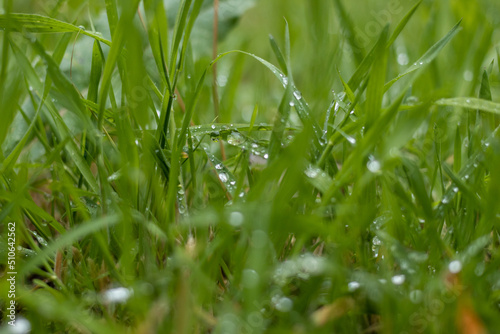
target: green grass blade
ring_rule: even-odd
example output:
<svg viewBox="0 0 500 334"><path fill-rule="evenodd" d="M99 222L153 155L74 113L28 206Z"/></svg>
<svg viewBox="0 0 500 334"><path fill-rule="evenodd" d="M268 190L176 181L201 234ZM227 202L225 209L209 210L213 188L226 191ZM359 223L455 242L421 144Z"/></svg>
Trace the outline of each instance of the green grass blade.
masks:
<svg viewBox="0 0 500 334"><path fill-rule="evenodd" d="M334 0L334 4L338 11L340 19L341 24L344 29L344 32L349 43L353 50L356 62L359 64L364 59L363 54L362 46L357 42L356 38L356 34L354 29L354 25L351 20L342 3L341 0Z"/></svg>
<svg viewBox="0 0 500 334"><path fill-rule="evenodd" d="M436 105L447 106L451 106L471 109L475 109L488 112L495 114L500 114L500 104L498 103L482 99L470 97L460 97L456 98L450 98L437 100L435 103Z"/></svg>
<svg viewBox="0 0 500 334"><path fill-rule="evenodd" d="M9 16L4 15L0 15L0 28L7 29L17 32L44 33L53 33L76 32L86 35L106 44L111 46L111 42L103 38L101 34L94 32L90 32L80 27L55 19L48 17L35 14L9 14Z"/></svg>
<svg viewBox="0 0 500 334"><path fill-rule="evenodd" d="M409 21L416 11L421 4L423 0L419 0L405 15L401 21L399 22L390 38L389 39L387 43L388 47L392 45L397 38L406 26Z"/></svg>
<svg viewBox="0 0 500 334"><path fill-rule="evenodd" d="M382 101L384 92L383 88L386 75L387 61L386 42L388 34L388 26L386 26L382 32L377 43L377 47L374 54L375 58L369 80L367 88L365 108L366 116L366 126L369 127L374 121L382 106Z"/></svg>
<svg viewBox="0 0 500 334"><path fill-rule="evenodd" d="M46 247L38 254L24 265L21 269L19 274L23 277L32 272L35 268L54 255L56 251L73 244L79 240L98 231L112 226L118 223L120 218L117 214L103 217L80 225L65 233Z"/></svg>
<svg viewBox="0 0 500 334"><path fill-rule="evenodd" d="M87 96L87 100L97 103L98 101L98 89L101 76L102 72L103 64L102 51L98 41L95 41L93 46L92 57L92 62L90 76L89 87Z"/></svg>
<svg viewBox="0 0 500 334"><path fill-rule="evenodd" d="M281 51L276 41L272 35L269 35L269 39L272 49L283 72L285 76L288 76L287 68L287 64Z"/></svg>
<svg viewBox="0 0 500 334"><path fill-rule="evenodd" d="M425 67L435 59L440 52L448 43L459 31L461 20L442 38L442 39L435 44L419 59L414 63L405 71L387 83L384 88L386 92L392 85L405 76L418 70Z"/></svg>

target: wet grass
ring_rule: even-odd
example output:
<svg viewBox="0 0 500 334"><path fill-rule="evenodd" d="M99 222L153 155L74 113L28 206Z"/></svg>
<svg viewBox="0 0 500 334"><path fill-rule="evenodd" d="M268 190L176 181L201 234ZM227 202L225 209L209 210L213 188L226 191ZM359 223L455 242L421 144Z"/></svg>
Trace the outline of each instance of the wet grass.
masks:
<svg viewBox="0 0 500 334"><path fill-rule="evenodd" d="M362 2L364 7L345 1L216 1L219 24L213 25L213 2L198 0L168 1L77 1L17 2L5 0L0 18L1 61L0 66L0 209L0 252L8 254L7 222L16 222L16 307L18 327L31 326L33 333L218 333L493 333L499 327L500 277L500 205L500 167L499 39L498 5L492 1L463 2L423 1ZM9 282L1 279L3 333L12 333L7 314ZM9 270L6 254L1 261L5 278Z"/></svg>

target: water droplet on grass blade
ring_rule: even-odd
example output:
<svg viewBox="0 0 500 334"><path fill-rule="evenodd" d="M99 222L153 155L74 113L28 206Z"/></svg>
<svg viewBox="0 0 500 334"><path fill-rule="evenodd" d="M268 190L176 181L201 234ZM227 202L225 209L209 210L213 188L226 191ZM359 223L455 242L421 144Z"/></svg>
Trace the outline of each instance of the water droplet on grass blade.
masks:
<svg viewBox="0 0 500 334"><path fill-rule="evenodd" d="M228 175L225 173L221 173L218 175L220 180L224 183L228 181Z"/></svg>
<svg viewBox="0 0 500 334"><path fill-rule="evenodd" d="M215 131L210 134L210 136L212 141L217 142L220 140L220 133L219 131Z"/></svg>
<svg viewBox="0 0 500 334"><path fill-rule="evenodd" d="M302 97L301 92L297 90L293 92L294 97L298 100L300 100Z"/></svg>
<svg viewBox="0 0 500 334"><path fill-rule="evenodd" d="M233 131L230 135L228 135L227 141L230 145L237 146L238 146L244 143L245 141L245 137L238 132L237 131Z"/></svg>
<svg viewBox="0 0 500 334"><path fill-rule="evenodd" d="M380 171L381 167L381 166L380 162L372 157L370 157L370 159L367 164L367 167L369 171L373 173L377 173Z"/></svg>
<svg viewBox="0 0 500 334"><path fill-rule="evenodd" d="M319 176L321 174L322 170L318 168L313 166L309 166L305 171L306 176L308 176L310 178L315 178Z"/></svg>

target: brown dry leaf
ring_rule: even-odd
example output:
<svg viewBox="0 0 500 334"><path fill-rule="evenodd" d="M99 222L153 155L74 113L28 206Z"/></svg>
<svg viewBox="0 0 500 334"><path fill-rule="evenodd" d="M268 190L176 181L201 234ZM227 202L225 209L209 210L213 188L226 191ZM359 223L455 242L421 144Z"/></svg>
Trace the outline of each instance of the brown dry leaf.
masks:
<svg viewBox="0 0 500 334"><path fill-rule="evenodd" d="M473 307L471 306L471 302L467 299L461 299L459 302L457 316L457 326L460 333L467 334L486 334L487 331L482 321L475 311Z"/></svg>
<svg viewBox="0 0 500 334"><path fill-rule="evenodd" d="M345 297L338 299L332 303L324 306L315 311L311 316L312 322L317 326L323 326L329 322L339 318L355 308L355 300L350 297Z"/></svg>

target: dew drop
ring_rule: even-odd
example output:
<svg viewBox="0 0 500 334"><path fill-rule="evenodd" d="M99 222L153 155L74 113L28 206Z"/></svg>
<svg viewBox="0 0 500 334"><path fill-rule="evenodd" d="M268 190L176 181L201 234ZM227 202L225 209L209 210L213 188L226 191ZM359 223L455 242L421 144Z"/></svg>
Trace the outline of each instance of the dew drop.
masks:
<svg viewBox="0 0 500 334"><path fill-rule="evenodd" d="M396 275L391 278L391 282L396 285L400 285L404 283L406 278L405 279L405 275Z"/></svg>
<svg viewBox="0 0 500 334"><path fill-rule="evenodd" d="M236 146L240 145L245 142L245 138L238 132L234 131L228 136L227 141L230 145Z"/></svg>
<svg viewBox="0 0 500 334"><path fill-rule="evenodd" d="M407 54L405 53L400 53L399 55L398 53L397 61L400 65L404 66L408 64L409 62L409 58Z"/></svg>
<svg viewBox="0 0 500 334"><path fill-rule="evenodd" d="M27 334L31 333L31 328L32 330L31 324L26 318L19 316L15 319L13 326L9 326L11 327L9 331L5 331L13 334Z"/></svg>
<svg viewBox="0 0 500 334"><path fill-rule="evenodd" d="M380 171L381 167L381 165L379 161L374 159L370 159L372 160L368 161L367 166L368 170L373 173L377 173Z"/></svg>
<svg viewBox="0 0 500 334"><path fill-rule="evenodd" d="M223 183L224 181L224 183L228 181L228 175L225 173L221 173L219 174L219 178Z"/></svg>
<svg viewBox="0 0 500 334"><path fill-rule="evenodd" d="M290 298L284 297L282 297L278 299L279 300L275 303L275 307L278 311L285 312L289 312L292 310L293 306L293 302Z"/></svg>
<svg viewBox="0 0 500 334"><path fill-rule="evenodd" d="M122 287L117 287L119 288L115 288L107 290L102 294L102 298L105 303L124 303L133 295L133 291L129 289Z"/></svg>
<svg viewBox="0 0 500 334"><path fill-rule="evenodd" d="M229 221L229 222L232 226L237 227L238 227L242 225L244 221L244 217L242 213L238 212L233 212L230 214Z"/></svg>
<svg viewBox="0 0 500 334"><path fill-rule="evenodd" d="M311 166L309 166L305 171L306 176L310 177L308 178L313 178L313 179L319 176L321 172L322 171L318 168Z"/></svg>
<svg viewBox="0 0 500 334"><path fill-rule="evenodd" d="M296 99L299 100L302 98L301 92L297 90L298 91L294 91L293 94Z"/></svg>
<svg viewBox="0 0 500 334"><path fill-rule="evenodd" d="M352 292L356 290L360 287L360 283L356 281L353 281L348 283L348 289L351 293Z"/></svg>
<svg viewBox="0 0 500 334"><path fill-rule="evenodd" d="M453 260L455 261L450 262L448 266L449 271L454 274L459 273L461 271L462 267L462 263L458 260Z"/></svg>

